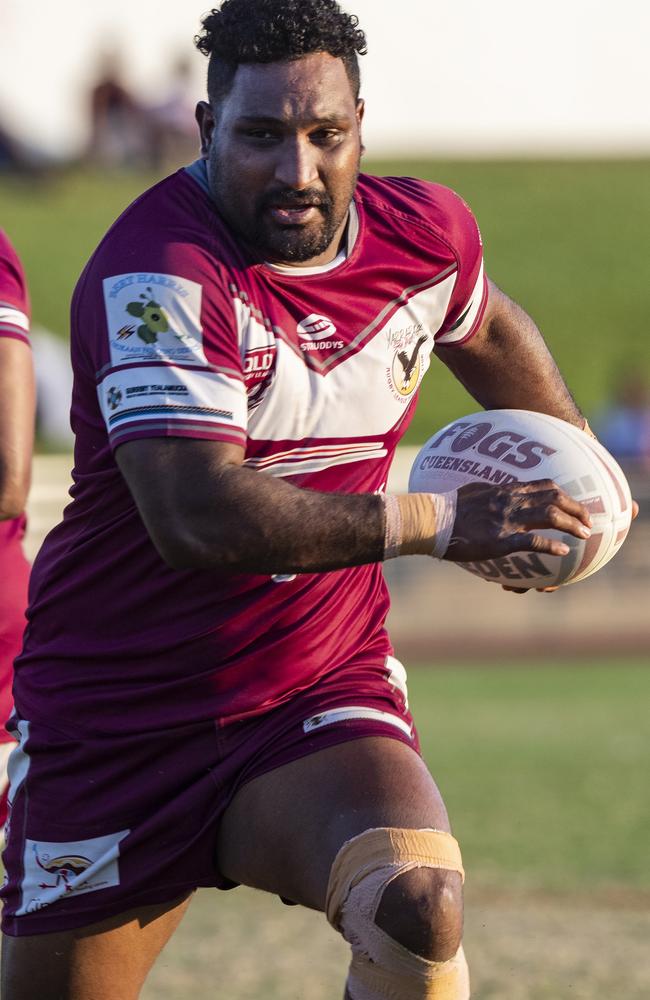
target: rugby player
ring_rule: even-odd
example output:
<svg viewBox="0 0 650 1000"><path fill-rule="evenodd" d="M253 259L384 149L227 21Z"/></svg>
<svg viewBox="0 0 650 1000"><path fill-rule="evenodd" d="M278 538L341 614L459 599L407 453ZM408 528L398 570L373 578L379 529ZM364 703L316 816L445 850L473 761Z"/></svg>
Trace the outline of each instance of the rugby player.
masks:
<svg viewBox="0 0 650 1000"><path fill-rule="evenodd" d="M29 567L21 545L25 530L24 509L29 489L34 428L35 404L34 376L29 338L29 302L24 272L18 256L5 233L0 230L0 724L0 825L4 824L6 817L7 761L16 741L4 728L12 707L13 660L20 650L25 621Z"/></svg>
<svg viewBox="0 0 650 1000"><path fill-rule="evenodd" d="M470 210L454 192L420 180L359 175L362 116L358 59L366 44L356 20L331 0L229 0L205 17L198 47L209 56L208 101L198 104L201 158L143 194L112 226L83 272L72 302L73 422L76 439L73 499L35 561L25 644L16 666L8 846L5 852L3 997L8 1000L132 1000L198 887L246 884L323 912L353 947L346 995L353 1000L393 997L469 997L468 972L462 949L462 860L439 792L420 756L401 663L395 659L384 625L389 603L380 563L412 552L456 560L491 559L517 550L565 553L568 547L537 534L547 526L587 538L588 512L551 483L472 486L446 495L385 496L393 451L408 424L433 351L485 407L531 408L584 424L535 324L484 275L480 234Z"/></svg>

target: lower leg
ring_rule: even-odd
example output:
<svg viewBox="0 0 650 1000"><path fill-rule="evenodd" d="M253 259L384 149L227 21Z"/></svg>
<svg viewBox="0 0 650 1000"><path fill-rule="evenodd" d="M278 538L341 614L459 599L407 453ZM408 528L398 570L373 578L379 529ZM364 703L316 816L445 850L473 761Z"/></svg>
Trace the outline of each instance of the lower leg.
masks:
<svg viewBox="0 0 650 1000"><path fill-rule="evenodd" d="M180 922L189 904L190 895L180 900L138 908L93 925L68 931L24 937L4 937L2 953L2 1000L137 1000L146 977L158 955Z"/></svg>

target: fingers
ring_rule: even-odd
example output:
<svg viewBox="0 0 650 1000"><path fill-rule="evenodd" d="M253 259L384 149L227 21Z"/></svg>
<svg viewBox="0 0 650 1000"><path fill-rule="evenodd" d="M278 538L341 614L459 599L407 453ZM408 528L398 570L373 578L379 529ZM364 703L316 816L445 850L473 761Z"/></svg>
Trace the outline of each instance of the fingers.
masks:
<svg viewBox="0 0 650 1000"><path fill-rule="evenodd" d="M515 523L519 522L523 529L533 529L550 528L583 539L589 538L591 534L590 520L588 524L582 520L581 511L574 514L568 513L561 505L561 500L557 502L552 502L535 507L524 508L510 519ZM572 506L575 510L575 500Z"/></svg>
<svg viewBox="0 0 650 1000"><path fill-rule="evenodd" d="M547 480L524 484L519 484L522 488L516 492L520 493L522 509L531 508L547 508L552 519L557 517L558 513L565 514L579 521L585 526L590 528L592 523L588 509L581 503L563 491L552 481ZM545 527L557 525L544 524Z"/></svg>
<svg viewBox="0 0 650 1000"><path fill-rule="evenodd" d="M587 508L562 490L552 481L547 479L526 483L515 483L499 486L473 483L459 488L457 496L456 519L452 538L445 558L454 561L468 561L493 558L519 551L532 551L561 557L569 554L570 546L558 538L548 538L538 532L550 530L562 535L569 535L585 541L591 534L591 519Z"/></svg>
<svg viewBox="0 0 650 1000"><path fill-rule="evenodd" d="M528 551L562 557L570 553L570 546L561 540L549 537L532 532L518 532L503 540L507 547L507 554L522 551Z"/></svg>
<svg viewBox="0 0 650 1000"><path fill-rule="evenodd" d="M639 505L634 499L632 502L632 520L636 519L639 513Z"/></svg>

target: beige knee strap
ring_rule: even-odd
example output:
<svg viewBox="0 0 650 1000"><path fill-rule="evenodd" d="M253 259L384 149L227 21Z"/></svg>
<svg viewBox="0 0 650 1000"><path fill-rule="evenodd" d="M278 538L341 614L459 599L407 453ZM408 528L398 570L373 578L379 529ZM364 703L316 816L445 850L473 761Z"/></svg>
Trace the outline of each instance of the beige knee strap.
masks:
<svg viewBox="0 0 650 1000"><path fill-rule="evenodd" d="M380 929L374 920L384 890L400 873L419 867L448 869L464 875L459 846L451 835L441 831L382 828L367 831L343 845L332 866L326 904L328 920L352 946L353 955L348 981L348 991L353 1000L469 1000L469 974L462 949L448 962L433 962L411 952Z"/></svg>

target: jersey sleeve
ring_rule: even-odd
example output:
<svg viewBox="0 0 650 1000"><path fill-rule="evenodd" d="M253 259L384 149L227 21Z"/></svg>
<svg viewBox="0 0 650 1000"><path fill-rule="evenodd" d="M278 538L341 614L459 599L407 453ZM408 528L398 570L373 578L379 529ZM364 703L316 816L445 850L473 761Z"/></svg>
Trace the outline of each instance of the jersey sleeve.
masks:
<svg viewBox="0 0 650 1000"><path fill-rule="evenodd" d="M73 308L73 325L83 334L85 320L95 303L101 316L97 338L92 339L98 401L113 450L129 440L152 437L175 436L213 440L245 446L247 427L247 399L232 301L227 294L227 284L214 260L198 246L176 244L143 261L141 269L128 270L96 264L94 278L76 294L77 308Z"/></svg>
<svg viewBox="0 0 650 1000"><path fill-rule="evenodd" d="M444 189L445 193L442 200L445 217L445 236L450 245L456 259L457 267L455 283L443 323L435 336L436 344L459 345L468 341L480 327L487 303L488 293L487 279L484 272L482 240L477 222L467 204L454 192Z"/></svg>
<svg viewBox="0 0 650 1000"><path fill-rule="evenodd" d="M0 337L16 339L29 343L30 309L25 277L19 258L5 234L0 229Z"/></svg>

